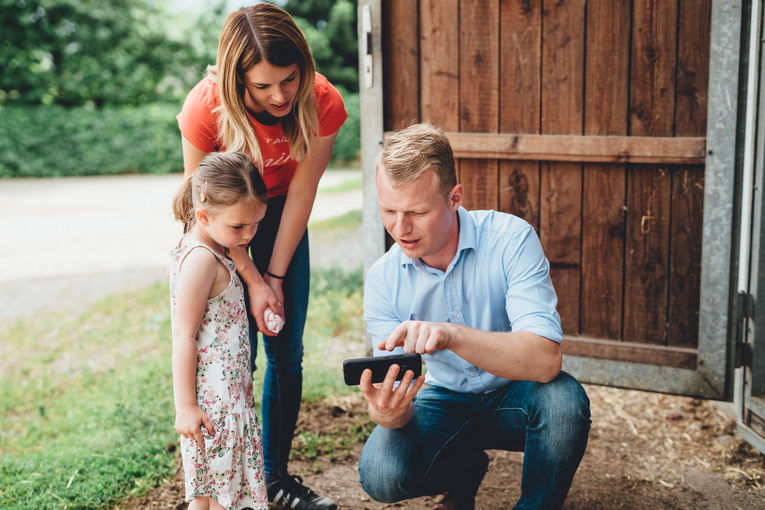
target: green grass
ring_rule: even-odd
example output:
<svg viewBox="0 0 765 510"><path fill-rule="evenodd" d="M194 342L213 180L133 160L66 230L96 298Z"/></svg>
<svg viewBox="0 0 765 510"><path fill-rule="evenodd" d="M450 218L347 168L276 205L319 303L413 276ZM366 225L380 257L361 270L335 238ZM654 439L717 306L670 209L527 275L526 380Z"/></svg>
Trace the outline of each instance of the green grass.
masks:
<svg viewBox="0 0 765 510"><path fill-rule="evenodd" d="M311 222L309 225L310 232L319 231L325 232L328 231L344 231L360 227L362 223L362 210L353 210L341 215L318 221Z"/></svg>
<svg viewBox="0 0 765 510"><path fill-rule="evenodd" d="M321 191L322 194L327 193L338 193L358 190L362 189L363 185L363 179L360 171L359 175L346 179L335 185L322 188Z"/></svg>
<svg viewBox="0 0 765 510"><path fill-rule="evenodd" d="M0 508L104 508L131 496L139 496L171 475L174 468L173 449L176 443L170 357L171 341L167 284L157 284L101 300L79 314L63 313L44 314L19 320L0 331L0 377ZM311 401L352 392L342 384L341 359L362 353L361 271L324 270L312 273L311 298L305 336L305 401ZM256 386L260 386L264 357L261 350L255 375Z"/></svg>

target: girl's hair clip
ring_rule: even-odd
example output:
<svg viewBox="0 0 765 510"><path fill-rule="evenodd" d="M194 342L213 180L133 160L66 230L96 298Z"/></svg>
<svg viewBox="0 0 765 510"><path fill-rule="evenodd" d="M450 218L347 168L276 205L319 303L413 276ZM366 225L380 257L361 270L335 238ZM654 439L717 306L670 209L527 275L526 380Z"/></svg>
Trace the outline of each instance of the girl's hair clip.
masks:
<svg viewBox="0 0 765 510"><path fill-rule="evenodd" d="M201 202L205 202L207 195L208 180L207 182L206 180L204 184L203 184L201 192L200 197Z"/></svg>

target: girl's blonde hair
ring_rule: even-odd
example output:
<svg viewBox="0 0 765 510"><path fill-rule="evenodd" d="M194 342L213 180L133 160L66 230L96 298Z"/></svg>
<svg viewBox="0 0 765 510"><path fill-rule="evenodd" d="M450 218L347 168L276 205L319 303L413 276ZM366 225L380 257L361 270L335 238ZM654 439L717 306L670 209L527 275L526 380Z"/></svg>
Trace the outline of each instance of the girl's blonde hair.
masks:
<svg viewBox="0 0 765 510"><path fill-rule="evenodd" d="M289 141L291 157L299 162L308 153L312 137L318 134L318 121L316 101L313 92L315 67L312 55L302 32L288 13L277 6L267 3L261 3L256 5L243 7L229 14L224 23L219 40L216 66L208 66L208 72L212 79L217 80L221 104L218 110L218 127L222 143L228 150L248 153L262 171L263 165L262 155L244 103L244 75L255 65L264 60L274 66L284 67L297 63L300 70L300 85L290 113L280 119L281 126Z"/></svg>
<svg viewBox="0 0 765 510"><path fill-rule="evenodd" d="M246 154L239 152L210 153L200 163L195 172L185 178L173 201L173 210L175 218L184 223L184 234L189 232L196 222L195 209L201 207L214 210L232 205L241 200L249 199L264 205L267 203L267 193L265 184L260 174Z"/></svg>

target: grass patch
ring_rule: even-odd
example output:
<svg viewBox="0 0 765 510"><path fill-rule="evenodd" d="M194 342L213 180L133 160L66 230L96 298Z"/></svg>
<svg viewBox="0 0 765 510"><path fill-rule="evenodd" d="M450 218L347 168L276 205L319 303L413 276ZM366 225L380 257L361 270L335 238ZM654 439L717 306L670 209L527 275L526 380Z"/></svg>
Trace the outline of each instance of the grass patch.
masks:
<svg viewBox="0 0 765 510"><path fill-rule="evenodd" d="M161 283L100 300L79 314L54 313L21 319L0 332L0 344L3 354L0 370L3 382L0 386L0 508L105 508L127 497L141 495L173 474L173 449L176 443L172 390L170 325L167 284ZM348 273L336 269L312 272L312 286L305 337L304 400L309 401L352 392L342 384L341 360L364 350L362 335L361 270ZM255 371L256 397L259 401L262 370ZM261 350L257 364L262 367L266 361Z"/></svg>
<svg viewBox="0 0 765 510"><path fill-rule="evenodd" d="M321 188L321 194L330 193L339 193L358 190L362 189L363 185L363 179L360 171L359 174L348 179L342 181L335 185Z"/></svg>
<svg viewBox="0 0 765 510"><path fill-rule="evenodd" d="M359 228L362 224L362 210L352 210L341 215L310 223L309 228L311 232L315 232L344 231Z"/></svg>
<svg viewBox="0 0 765 510"><path fill-rule="evenodd" d="M342 429L337 427L328 432L317 432L301 430L297 432L290 455L290 459L299 459L316 462L321 457L326 457L327 461L332 462L349 458L352 450L355 445L366 441L376 424L370 419L351 424ZM317 464L316 469L320 470L321 466Z"/></svg>

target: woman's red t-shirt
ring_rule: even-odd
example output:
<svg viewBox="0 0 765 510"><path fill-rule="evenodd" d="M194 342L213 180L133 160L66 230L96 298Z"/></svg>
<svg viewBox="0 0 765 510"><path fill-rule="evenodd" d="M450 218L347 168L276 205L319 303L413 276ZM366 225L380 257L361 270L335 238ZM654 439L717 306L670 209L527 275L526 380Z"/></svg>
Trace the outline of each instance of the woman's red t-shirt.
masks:
<svg viewBox="0 0 765 510"><path fill-rule="evenodd" d="M217 114L212 111L220 105L217 83L205 76L189 93L177 118L182 135L196 148L207 153L225 150L218 134ZM261 151L264 166L262 174L270 197L286 194L297 163L290 155L289 143L279 123L271 126L262 124L248 114ZM315 73L313 92L316 98L319 123L319 136L327 136L338 131L347 118L347 114L341 95L327 79L319 73Z"/></svg>

